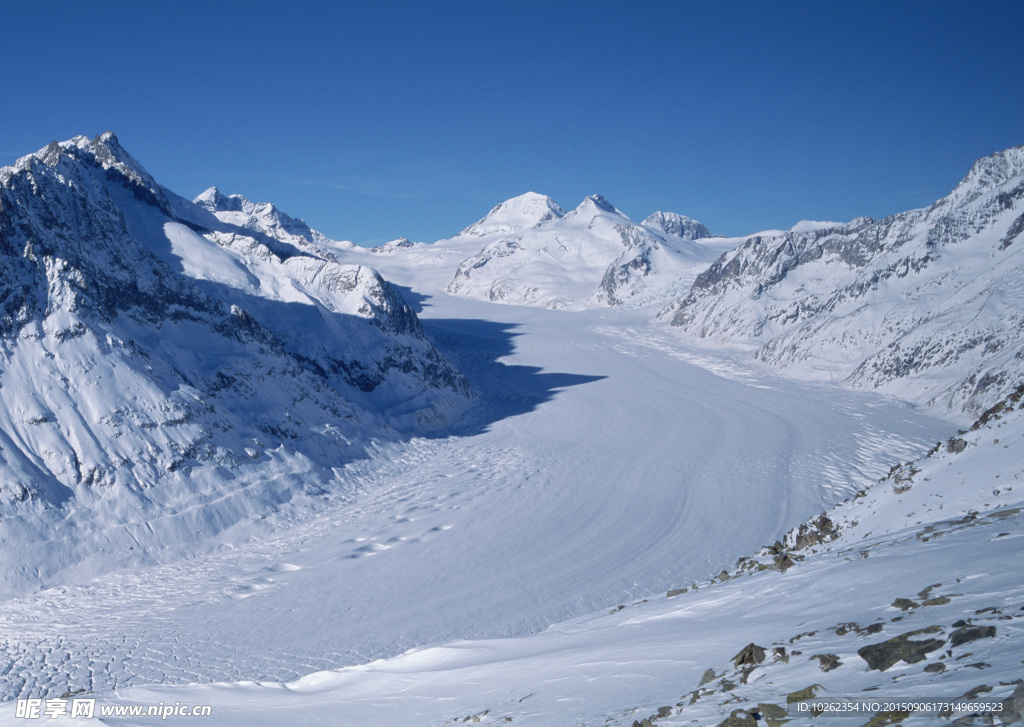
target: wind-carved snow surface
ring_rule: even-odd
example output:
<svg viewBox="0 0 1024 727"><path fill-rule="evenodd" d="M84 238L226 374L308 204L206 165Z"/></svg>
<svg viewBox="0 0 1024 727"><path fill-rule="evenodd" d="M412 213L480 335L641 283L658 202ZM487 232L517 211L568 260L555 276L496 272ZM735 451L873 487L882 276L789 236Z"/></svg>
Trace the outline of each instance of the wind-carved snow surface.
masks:
<svg viewBox="0 0 1024 727"><path fill-rule="evenodd" d="M399 294L372 269L340 263L315 251L316 239L268 235L269 230L238 227L162 189L109 133L92 140L82 137L48 147L0 170L0 392L0 540L0 591L15 591L54 582L66 570L85 576L121 564L147 562L210 547L218 534L333 486L336 468L365 454L371 439L391 440L449 427L472 401L463 375L425 339L418 319Z"/></svg>
<svg viewBox="0 0 1024 727"><path fill-rule="evenodd" d="M693 239L708 236L707 229L700 223L680 215L659 212L638 225L600 196L590 196L568 214L549 198L530 193L503 203L447 244L460 245L464 240L483 241L483 248L460 263L446 290L451 294L500 303L574 309L615 306L639 306L666 300L680 292L717 254Z"/></svg>
<svg viewBox="0 0 1024 727"><path fill-rule="evenodd" d="M1016 147L979 160L954 191L928 208L903 213L878 221L863 217L843 225L802 224L783 234L754 236L720 258L697 278L689 292L665 309L659 317L704 340L756 347L755 358L805 379L840 380L859 388L871 388L945 409L976 414L1007 394L1024 374L1024 147Z"/></svg>

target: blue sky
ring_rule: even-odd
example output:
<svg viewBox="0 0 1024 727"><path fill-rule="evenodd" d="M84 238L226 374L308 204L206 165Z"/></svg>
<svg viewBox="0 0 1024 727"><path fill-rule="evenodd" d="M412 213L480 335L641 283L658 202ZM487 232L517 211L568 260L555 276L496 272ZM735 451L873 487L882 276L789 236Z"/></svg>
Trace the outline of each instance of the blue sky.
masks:
<svg viewBox="0 0 1024 727"><path fill-rule="evenodd" d="M0 162L5 164L54 140L113 129L123 144L161 183L189 198L211 185L276 205L335 238L371 244L402 236L429 241L455 234L502 200L529 190L549 194L568 209L597 192L638 221L654 210L676 211L702 220L714 232L732 235L790 226L802 218L845 220L861 215L878 217L929 204L953 187L976 158L1024 141L1024 2L559 2L385 2L328 4L295 2L2 2L4 32Z"/></svg>

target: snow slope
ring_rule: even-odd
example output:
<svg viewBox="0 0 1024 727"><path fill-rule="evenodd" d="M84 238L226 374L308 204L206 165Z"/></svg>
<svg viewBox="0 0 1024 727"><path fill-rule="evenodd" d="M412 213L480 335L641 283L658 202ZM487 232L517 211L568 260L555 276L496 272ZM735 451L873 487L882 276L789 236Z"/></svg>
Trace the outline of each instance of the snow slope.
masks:
<svg viewBox="0 0 1024 727"><path fill-rule="evenodd" d="M841 226L829 223L803 224L783 234L752 236L697 277L691 289L662 312L660 317L694 336L716 343L747 345L756 349L755 358L802 378L845 381L848 385L878 390L945 409L976 414L1009 392L1024 375L1024 244L1024 147L1015 147L977 161L967 176L951 193L928 208L906 212L878 221L863 217Z"/></svg>

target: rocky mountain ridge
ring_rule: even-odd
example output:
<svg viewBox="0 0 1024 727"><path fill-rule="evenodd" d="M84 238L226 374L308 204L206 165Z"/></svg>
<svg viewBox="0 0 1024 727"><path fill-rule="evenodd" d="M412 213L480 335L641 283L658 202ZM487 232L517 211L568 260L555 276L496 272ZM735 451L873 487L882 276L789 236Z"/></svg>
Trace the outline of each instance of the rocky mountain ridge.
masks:
<svg viewBox="0 0 1024 727"><path fill-rule="evenodd" d="M698 338L755 348L755 359L805 378L843 380L850 386L880 390L949 410L977 414L1012 389L1024 374L1024 285L1024 257L1020 252L1024 220L1024 147L1015 147L977 161L960 185L929 208L908 211L878 221L864 217L845 224L765 236L752 236L734 250L726 253L696 278L690 290L662 311L658 317Z"/></svg>
<svg viewBox="0 0 1024 727"><path fill-rule="evenodd" d="M696 240L707 238L712 236L707 227L698 221L678 213L664 212L659 211L650 215L641 222L643 226L657 230L669 235L685 239Z"/></svg>

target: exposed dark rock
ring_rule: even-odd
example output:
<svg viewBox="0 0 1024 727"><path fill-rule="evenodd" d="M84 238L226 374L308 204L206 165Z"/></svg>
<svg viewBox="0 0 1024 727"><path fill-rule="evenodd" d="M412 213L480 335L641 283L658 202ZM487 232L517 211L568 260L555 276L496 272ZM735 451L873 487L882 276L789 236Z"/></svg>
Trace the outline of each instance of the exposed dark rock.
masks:
<svg viewBox="0 0 1024 727"><path fill-rule="evenodd" d="M1001 702L1002 711L996 715L997 719L1005 724L1010 724L1016 721L1024 720L1024 681L1018 683L1016 688L1012 694Z"/></svg>
<svg viewBox="0 0 1024 727"><path fill-rule="evenodd" d="M837 654L818 654L810 657L810 659L817 660L822 671L827 672L837 668L842 665Z"/></svg>
<svg viewBox="0 0 1024 727"><path fill-rule="evenodd" d="M761 715L768 727L780 727L790 720L790 714L777 705L770 702L758 704L758 709L761 710Z"/></svg>
<svg viewBox="0 0 1024 727"><path fill-rule="evenodd" d="M798 634L793 637L789 638L789 643L793 644L792 643L805 637L808 637L816 635L817 631L813 631L809 632L805 632ZM794 654L797 652L793 652Z"/></svg>
<svg viewBox="0 0 1024 727"><path fill-rule="evenodd" d="M922 630L909 632L880 643L866 646L858 650L857 654L866 661L871 669L884 671L900 661L908 663L916 663L924 660L927 654L943 646L946 641L941 639L913 640L909 637L927 633L934 633L940 631L939 627L930 627Z"/></svg>
<svg viewBox="0 0 1024 727"><path fill-rule="evenodd" d="M781 553L783 554L776 555L773 560L775 565L782 571L784 572L789 568L796 564L789 555L788 553Z"/></svg>
<svg viewBox="0 0 1024 727"><path fill-rule="evenodd" d="M863 727L884 727L888 725L898 724L910 716L911 711L886 711L884 712L879 712L863 725Z"/></svg>
<svg viewBox="0 0 1024 727"><path fill-rule="evenodd" d="M703 686L709 683L715 679L716 675L714 669L708 668L704 673L698 685L698 688Z"/></svg>
<svg viewBox="0 0 1024 727"><path fill-rule="evenodd" d="M895 494L901 494L911 489L914 476L920 473L920 469L916 468L912 462L908 462L900 465L895 465L891 468L887 478L893 481L892 489Z"/></svg>
<svg viewBox="0 0 1024 727"><path fill-rule="evenodd" d="M963 452L967 445L967 442L961 438L952 438L947 441L946 448L948 453L957 454Z"/></svg>
<svg viewBox="0 0 1024 727"><path fill-rule="evenodd" d="M969 690L962 695L949 701L954 702L974 701L982 694L993 692L993 687L983 684ZM954 714L954 709L945 709L937 713L940 718L946 719ZM966 724L977 724L976 720L972 719Z"/></svg>
<svg viewBox="0 0 1024 727"><path fill-rule="evenodd" d="M954 631L950 636L950 640L951 646L955 647L978 639L985 638L995 637L997 629L993 626L985 626L983 627L962 627Z"/></svg>
<svg viewBox="0 0 1024 727"><path fill-rule="evenodd" d="M758 723L749 712L743 709L737 709L732 712L730 716L718 724L717 727L756 727Z"/></svg>
<svg viewBox="0 0 1024 727"><path fill-rule="evenodd" d="M756 666L764 662L765 658L765 652L764 648L753 643L750 643L739 652L732 660L733 664L737 667L748 665Z"/></svg>
<svg viewBox="0 0 1024 727"><path fill-rule="evenodd" d="M788 716L788 711L777 704L771 703L759 703L758 708L765 719L771 725L774 720L787 720Z"/></svg>
<svg viewBox="0 0 1024 727"><path fill-rule="evenodd" d="M814 684L802 689L787 694L786 699L787 705L793 704L809 700L817 696L824 687L820 684ZM821 714L821 710L811 710L811 714L814 716Z"/></svg>
<svg viewBox="0 0 1024 727"><path fill-rule="evenodd" d="M793 539L794 549L799 550L804 548L833 540L839 536L833 523L826 514L821 514L816 518L800 525L797 530Z"/></svg>

